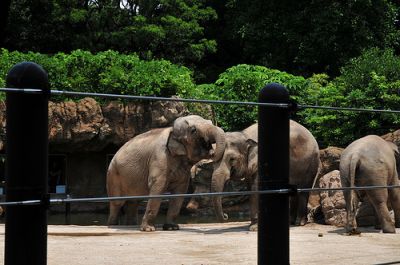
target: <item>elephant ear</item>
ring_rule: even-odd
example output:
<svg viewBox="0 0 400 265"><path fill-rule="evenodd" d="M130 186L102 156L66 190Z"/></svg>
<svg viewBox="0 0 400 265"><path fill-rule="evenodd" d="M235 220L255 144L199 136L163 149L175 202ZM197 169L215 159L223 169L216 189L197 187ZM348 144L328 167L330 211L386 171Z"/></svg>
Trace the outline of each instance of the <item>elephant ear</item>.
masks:
<svg viewBox="0 0 400 265"><path fill-rule="evenodd" d="M258 146L257 142L251 139L247 139L246 142L248 144L248 148L247 152L248 156L248 168L249 172L253 173L257 171L258 169L258 158L257 160L258 154Z"/></svg>
<svg viewBox="0 0 400 265"><path fill-rule="evenodd" d="M170 132L167 142L167 148L169 151L173 156L182 156L187 154L186 151L185 147L180 141L175 138L172 132Z"/></svg>

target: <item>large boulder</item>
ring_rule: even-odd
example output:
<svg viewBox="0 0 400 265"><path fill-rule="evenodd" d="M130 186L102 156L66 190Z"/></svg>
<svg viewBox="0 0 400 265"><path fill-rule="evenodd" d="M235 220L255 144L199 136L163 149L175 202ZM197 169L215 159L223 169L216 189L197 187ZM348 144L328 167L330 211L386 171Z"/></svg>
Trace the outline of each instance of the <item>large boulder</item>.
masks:
<svg viewBox="0 0 400 265"><path fill-rule="evenodd" d="M322 212L324 216L324 220L326 224L338 226L343 226L346 221L345 201L342 191L320 191L320 200ZM319 179L318 188L341 188L340 174L339 170L334 170L329 172L323 176Z"/></svg>
<svg viewBox="0 0 400 265"><path fill-rule="evenodd" d="M322 178L326 174L334 170L339 170L340 158L341 154L344 149L337 147L330 146L326 148L321 150L320 151L320 159L321 163L318 175L316 178L314 183L315 187L318 187L321 176ZM308 208L310 212L309 221L320 223L325 223L324 218L320 208L321 203L320 192L310 192L308 204Z"/></svg>

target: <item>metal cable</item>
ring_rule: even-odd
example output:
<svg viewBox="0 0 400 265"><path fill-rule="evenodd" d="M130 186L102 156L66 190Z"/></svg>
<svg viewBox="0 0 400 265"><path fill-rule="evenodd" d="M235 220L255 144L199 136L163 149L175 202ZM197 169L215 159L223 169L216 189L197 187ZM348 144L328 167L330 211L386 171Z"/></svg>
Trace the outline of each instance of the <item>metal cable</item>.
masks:
<svg viewBox="0 0 400 265"><path fill-rule="evenodd" d="M188 102L191 103L199 103L222 104L250 105L257 106L266 106L283 108L287 108L291 107L291 104L283 103L271 103L251 102L235 101L213 100L190 99L176 98L163 97L149 96L137 96L131 95L111 94L101 93L83 92L65 91L55 90L51 90L50 93L56 95L81 96L79 97L86 96L97 97L119 99L149 100L154 101L158 100L161 101ZM39 89L27 89L5 88L0 88L0 91L7 92L13 92L28 93L32 94L36 93L40 93L43 91Z"/></svg>
<svg viewBox="0 0 400 265"><path fill-rule="evenodd" d="M202 197L225 196L247 195L262 194L291 194L311 192L332 191L355 190L363 190L384 189L382 188L389 189L400 188L400 185L394 185L392 186L375 186L353 187L324 188L304 188L298 189L294 188L288 189L276 189L257 191L245 191L223 192L205 193L183 194L164 194L156 195L134 196L126 196L104 197L82 198L55 198L49 200L50 204L72 203L89 202L105 202L119 200L137 200L160 199L166 199L188 197ZM38 205L43 203L43 200L27 200L23 201L5 202L0 202L0 206L27 205Z"/></svg>
<svg viewBox="0 0 400 265"><path fill-rule="evenodd" d="M123 99L146 100L151 100L183 102L196 103L223 104L250 105L248 106L265 106L283 108L292 108L296 107L300 110L305 109L318 109L338 111L352 111L359 112L382 113L393 113L400 114L400 110L389 110L373 109L355 108L337 107L325 106L307 105L303 105L299 104L295 106L290 103L271 103L251 102L235 101L213 100L190 99L174 98L161 97L151 96L135 96L131 95L111 94L102 93L84 92L65 91L57 90L51 90L50 93L56 95L81 96L101 97L106 98ZM42 93L42 90L38 89L31 89L27 88L23 89L15 88L0 88L0 91L7 92L11 92L28 93L32 94L37 93Z"/></svg>
<svg viewBox="0 0 400 265"><path fill-rule="evenodd" d="M400 110L388 110L372 109L354 108L337 107L323 106L304 105L298 105L298 108L301 109L308 109L306 108L313 109L334 110L345 111L366 112L379 113L396 113L400 114Z"/></svg>

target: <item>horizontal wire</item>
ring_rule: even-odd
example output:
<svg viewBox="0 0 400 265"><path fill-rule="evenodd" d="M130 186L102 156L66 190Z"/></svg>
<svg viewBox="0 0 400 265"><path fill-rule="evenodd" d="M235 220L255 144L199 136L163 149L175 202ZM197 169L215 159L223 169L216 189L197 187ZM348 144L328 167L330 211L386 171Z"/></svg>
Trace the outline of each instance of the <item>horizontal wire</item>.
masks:
<svg viewBox="0 0 400 265"><path fill-rule="evenodd" d="M365 190L384 189L389 189L400 188L400 185L393 185L389 186L373 186L353 187L347 187L327 188L303 188L297 189L297 192L300 193L312 192L329 191L335 191L354 190Z"/></svg>
<svg viewBox="0 0 400 265"><path fill-rule="evenodd" d="M348 111L363 112L382 113L396 113L400 114L400 110L396 110L384 109L383 110L379 109L373 109L353 108L340 107L322 106L304 105L300 105L299 103L298 108L301 109L316 109L331 110Z"/></svg>
<svg viewBox="0 0 400 265"><path fill-rule="evenodd" d="M108 98L119 99L149 100L154 101L158 100L161 101L187 102L192 103L199 103L222 104L250 105L257 106L266 106L284 108L289 108L292 104L284 103L273 103L251 102L235 101L213 100L192 99L176 98L163 97L149 96L137 96L131 95L111 94L101 93L83 92L65 91L55 90L51 90L50 93L56 95L81 96L87 96ZM33 94L43 92L39 89L26 89L4 88L0 88L0 91L9 92L15 92L28 93Z"/></svg>
<svg viewBox="0 0 400 265"><path fill-rule="evenodd" d="M275 103L253 102L235 101L213 100L192 99L172 98L165 97L147 96L140 96L102 93L86 92L63 91L59 90L50 90L50 93L56 95L81 96L87 96L108 98L121 99L149 100L156 101L154 100L165 101L185 102L194 103L224 104L248 105L253 106L265 106L283 108L289 108L293 109L294 105L290 103ZM299 110L306 109L318 109L340 111L370 112L371 113L395 113L400 114L400 110L380 109L369 109L357 108L337 107L327 106L307 105L303 105L299 104L296 106ZM0 88L0 91L7 92L12 92L29 93L31 94L44 92L40 89L18 88Z"/></svg>
<svg viewBox="0 0 400 265"><path fill-rule="evenodd" d="M124 196L104 197L82 198L54 198L49 200L50 204L72 203L87 202L104 202L120 200L137 200L160 199L178 198L187 197L202 197L225 196L250 195L261 194L285 194L328 191L358 190L389 189L400 188L400 185L394 185L392 186L375 186L353 187L324 188L304 188L298 189L294 188L288 189L276 189L257 191L245 191L223 192L204 193L182 194L165 194L155 195L133 196ZM0 202L0 206L25 205L36 205L44 203L42 200L26 200L24 201L4 202Z"/></svg>

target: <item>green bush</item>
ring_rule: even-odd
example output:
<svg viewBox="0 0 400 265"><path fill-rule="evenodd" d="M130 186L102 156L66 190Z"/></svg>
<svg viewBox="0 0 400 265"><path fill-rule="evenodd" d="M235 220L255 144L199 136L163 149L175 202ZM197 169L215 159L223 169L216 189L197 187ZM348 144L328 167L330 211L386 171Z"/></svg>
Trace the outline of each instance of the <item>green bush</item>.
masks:
<svg viewBox="0 0 400 265"><path fill-rule="evenodd" d="M290 96L300 104L339 107L385 109L397 109L400 104L400 58L390 50L371 49L363 52L361 56L353 59L341 69L341 75L331 81L326 74L317 74L307 79L264 67L251 65L239 65L230 68L220 75L214 84L194 85L191 71L184 67L175 65L165 60L157 60L143 61L134 54L126 55L113 51L106 51L95 54L77 49L69 54L60 53L50 56L45 54L12 52L2 49L0 53L0 86L5 86L6 75L13 65L23 61L32 61L41 64L48 73L52 89L71 91L76 91L169 97L173 95L186 98L232 101L257 102L260 90L270 82L282 83L289 91ZM371 113L314 109L304 109L291 116L307 127L314 135L322 148L331 145L344 147L352 141L368 134L380 135L396 129L400 124L400 115L394 114ZM257 120L257 106L230 104L215 104L211 105L192 103L187 105L192 113L199 114L214 121L226 131L242 130ZM52 99L64 99L64 97L53 97Z"/></svg>
<svg viewBox="0 0 400 265"><path fill-rule="evenodd" d="M355 108L378 109L398 109L400 105L399 89L400 85L400 57L394 55L393 50L386 50L372 49L364 51L361 56L353 59L345 66L341 70L341 75L330 82L325 82L319 86L315 93L310 96L310 100L317 105ZM322 146L333 145L344 147L351 142L359 138L369 134L374 134L381 135L393 130L398 129L400 122L400 115L396 114L390 114L359 112L339 111L317 110L307 109L302 114L305 125L312 131Z"/></svg>
<svg viewBox="0 0 400 265"><path fill-rule="evenodd" d="M203 91L196 94L208 99L216 99L228 101L258 102L259 91L268 84L274 82L283 84L289 91L292 98L300 100L302 93L308 85L308 81L302 77L298 76L294 76L287 73L260 66L245 65L243 64L228 69L220 75L218 80L212 85L197 88ZM218 124L226 130L231 131L241 130L253 123L257 120L257 107L248 105L226 104L217 104L213 106Z"/></svg>
<svg viewBox="0 0 400 265"><path fill-rule="evenodd" d="M147 61L141 60L134 54L128 55L120 54L114 51L107 51L94 54L87 51L77 50L70 53L71 54L58 53L52 56L35 53L28 53L12 52L2 49L0 52L0 82L4 82L6 76L9 70L16 64L23 61L30 61L38 63L48 72L51 89L56 90L75 91L137 95L160 96L182 95L194 90L195 86L192 79L192 75L191 71L184 67L175 65L168 61L164 60L153 60Z"/></svg>

